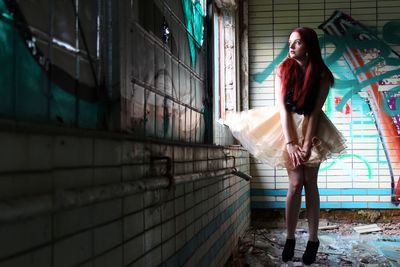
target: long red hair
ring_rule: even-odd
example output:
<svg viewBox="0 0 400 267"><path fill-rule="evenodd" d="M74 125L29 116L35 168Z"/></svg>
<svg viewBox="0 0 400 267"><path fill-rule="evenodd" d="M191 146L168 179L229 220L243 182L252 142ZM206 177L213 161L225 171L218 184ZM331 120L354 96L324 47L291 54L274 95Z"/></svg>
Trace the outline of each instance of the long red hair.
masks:
<svg viewBox="0 0 400 267"><path fill-rule="evenodd" d="M280 73L282 84L282 92L284 96L289 88L293 88L293 100L299 108L303 108L307 97L312 90L318 90L322 72L330 81L332 86L334 82L334 78L331 72L322 59L321 51L317 34L313 29L305 27L299 27L301 28L296 28L290 33L296 32L300 35L302 42L304 42L308 56L304 72L295 59L287 57L281 64L280 69ZM290 34L288 38L289 40Z"/></svg>

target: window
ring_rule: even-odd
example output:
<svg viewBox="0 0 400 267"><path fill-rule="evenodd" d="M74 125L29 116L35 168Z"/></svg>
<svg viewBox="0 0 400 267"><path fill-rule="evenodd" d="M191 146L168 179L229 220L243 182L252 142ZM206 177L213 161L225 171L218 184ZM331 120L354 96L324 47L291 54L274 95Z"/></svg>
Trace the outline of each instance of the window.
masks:
<svg viewBox="0 0 400 267"><path fill-rule="evenodd" d="M126 120L122 128L132 133L143 136L185 142L204 143L205 118L209 112L206 107L205 102L208 97L206 93L207 81L206 65L207 61L207 50L205 45L206 33L205 9L204 2L187 0L177 1L153 1L134 1L130 8L132 11L130 35L127 45L132 55L127 61L125 73L131 83L127 86L126 99L126 106L122 108L126 115Z"/></svg>

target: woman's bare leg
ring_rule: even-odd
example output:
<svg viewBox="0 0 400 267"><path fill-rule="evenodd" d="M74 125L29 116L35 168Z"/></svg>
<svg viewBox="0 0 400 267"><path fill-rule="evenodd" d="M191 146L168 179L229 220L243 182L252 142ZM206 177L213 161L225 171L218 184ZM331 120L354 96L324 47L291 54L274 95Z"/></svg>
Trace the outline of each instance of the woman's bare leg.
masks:
<svg viewBox="0 0 400 267"><path fill-rule="evenodd" d="M289 179L289 185L286 202L286 208L285 213L286 217L287 239L295 239L295 234L299 213L301 205L301 194L302 188L304 184L304 175L303 166L300 166L294 170L287 170Z"/></svg>
<svg viewBox="0 0 400 267"><path fill-rule="evenodd" d="M308 167L304 166L304 183L306 203L306 208L309 230L309 240L314 242L318 240L318 230L320 211L320 202L318 186L318 175L319 165L315 167Z"/></svg>

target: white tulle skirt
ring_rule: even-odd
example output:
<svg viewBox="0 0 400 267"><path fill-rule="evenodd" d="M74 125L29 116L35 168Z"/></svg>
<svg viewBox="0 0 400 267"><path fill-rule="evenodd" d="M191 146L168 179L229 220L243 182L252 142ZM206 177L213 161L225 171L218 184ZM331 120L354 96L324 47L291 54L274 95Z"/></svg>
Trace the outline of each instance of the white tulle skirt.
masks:
<svg viewBox="0 0 400 267"><path fill-rule="evenodd" d="M280 167L290 169L294 168L289 158L286 148L286 142L283 135L280 118L280 113L278 107L263 107L237 113L230 114L224 122L230 129L234 137L239 140L243 147L258 159L268 164L273 167ZM315 136L312 139L312 146L311 155L308 161L302 164L309 166L315 166L328 158L340 155L344 153L346 148L345 139L338 130L327 117L324 112L321 111ZM297 135L297 141L300 145L303 143L305 131L307 127L308 121L304 116L296 113L292 113L294 127Z"/></svg>

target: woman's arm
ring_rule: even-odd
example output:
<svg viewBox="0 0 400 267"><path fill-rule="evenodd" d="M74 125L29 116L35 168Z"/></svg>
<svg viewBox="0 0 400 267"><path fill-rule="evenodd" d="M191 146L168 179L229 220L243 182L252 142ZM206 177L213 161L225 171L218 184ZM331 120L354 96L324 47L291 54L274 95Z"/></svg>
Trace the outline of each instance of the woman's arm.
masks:
<svg viewBox="0 0 400 267"><path fill-rule="evenodd" d="M275 88L277 96L278 103L278 107L280 112L280 119L284 137L285 138L286 146L288 153L294 167L298 166L304 161L304 157L300 147L298 144L298 140L297 135L294 129L293 122L292 113L288 112L285 106L285 97L282 91L282 89L279 66L277 72L275 76Z"/></svg>
<svg viewBox="0 0 400 267"><path fill-rule="evenodd" d="M309 117L308 125L306 131L304 140L302 148L305 156L306 161L310 157L312 145L312 139L315 135L318 124L318 120L321 112L323 112L322 107L324 104L328 95L331 83L326 75L322 75L322 78L320 83L320 87L314 109L313 110Z"/></svg>

